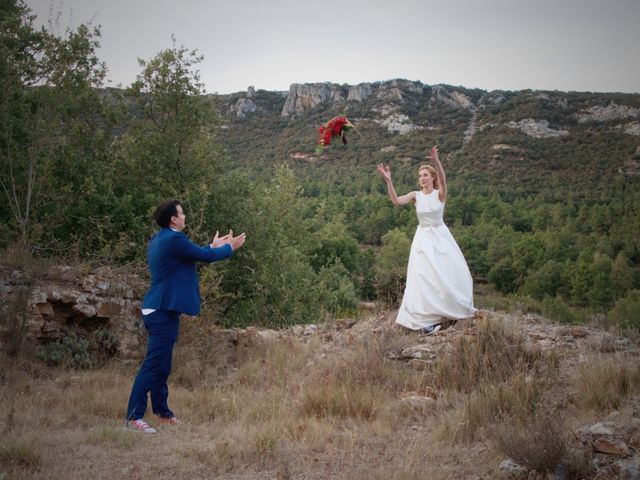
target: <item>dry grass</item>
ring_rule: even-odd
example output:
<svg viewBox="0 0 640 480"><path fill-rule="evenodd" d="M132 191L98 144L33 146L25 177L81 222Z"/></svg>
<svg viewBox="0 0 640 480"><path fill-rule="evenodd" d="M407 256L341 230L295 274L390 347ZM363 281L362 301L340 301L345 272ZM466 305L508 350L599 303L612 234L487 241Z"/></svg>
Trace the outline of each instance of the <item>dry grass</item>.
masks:
<svg viewBox="0 0 640 480"><path fill-rule="evenodd" d="M439 431L439 437L454 443L463 442L468 443L478 439L486 429L505 418L513 416L522 419L529 417L535 413L544 392L544 386L540 381L517 376L497 384L490 384L482 385L470 395L464 397L462 404L450 412L446 417Z"/></svg>
<svg viewBox="0 0 640 480"><path fill-rule="evenodd" d="M468 443L481 438L485 430L504 418L513 417L524 419L534 414L538 408L545 392L557 376L558 360L555 356L543 353L539 347L528 344L522 336L499 319L485 318L478 322L476 334L470 337L462 336L457 339L448 353L434 365L432 380L435 388L452 390L450 407L438 429L439 438L453 443L462 442Z"/></svg>
<svg viewBox="0 0 640 480"><path fill-rule="evenodd" d="M619 408L623 400L629 393L640 391L640 367L636 363L630 364L621 358L607 358L595 355L588 358L584 363L579 366L574 382L576 390L576 402L582 407L602 411L609 411Z"/></svg>
<svg viewBox="0 0 640 480"><path fill-rule="evenodd" d="M565 458L567 451L568 440L563 418L560 412L550 414L546 413L523 418L510 418L491 429L491 438L499 450L518 464L539 472L553 472L556 468Z"/></svg>
<svg viewBox="0 0 640 480"><path fill-rule="evenodd" d="M20 478L25 474L29 475L38 472L41 468L42 464L42 460L40 452L42 446L34 434L22 434L18 436L11 435L3 436L2 443L0 447L0 478Z"/></svg>
<svg viewBox="0 0 640 480"><path fill-rule="evenodd" d="M495 319L483 319L478 322L477 334L472 337L460 336L455 343L452 351L445 360L438 363L435 370L435 384L440 388L451 388L468 393L474 390L480 385L503 382L514 376L523 374L537 376L546 370L553 370L555 365L554 359L543 355L539 347L527 344L520 334L509 329L502 321Z"/></svg>
<svg viewBox="0 0 640 480"><path fill-rule="evenodd" d="M347 418L359 418L372 421L401 393L421 390L424 386L424 374L407 368L403 365L388 358L386 345L383 339L372 338L357 343L352 349L325 362L308 375L303 385L302 402L300 410L303 415L319 417L332 416Z"/></svg>
<svg viewBox="0 0 640 480"><path fill-rule="evenodd" d="M471 338L455 340L432 366L392 359L391 353L425 340L393 328L381 335L343 336L282 337L267 339L249 330L242 334L212 328L202 321L184 321L180 342L175 354L169 402L183 422L176 427L161 427L158 435L143 435L122 429L125 406L137 365L112 364L97 371L70 371L46 368L23 359L0 358L8 368L0 372L0 431L3 438L0 459L0 478L48 479L121 478L152 479L174 478L265 479L450 479L482 475L491 478L504 455L489 443L493 425L513 420L513 429L501 431L505 436L522 434L544 408L541 403L558 368L558 360L530 346L514 332L498 321L480 323ZM401 399L414 395L434 398L422 407L409 405ZM632 386L637 370L627 369L624 377ZM150 413L146 418L153 426L154 418Z"/></svg>

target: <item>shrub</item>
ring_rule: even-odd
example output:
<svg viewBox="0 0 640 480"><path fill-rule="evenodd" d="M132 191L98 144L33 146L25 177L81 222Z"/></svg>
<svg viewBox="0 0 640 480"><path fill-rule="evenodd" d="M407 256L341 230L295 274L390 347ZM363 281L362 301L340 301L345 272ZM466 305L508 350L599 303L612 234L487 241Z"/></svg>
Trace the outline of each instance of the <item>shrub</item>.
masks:
<svg viewBox="0 0 640 480"><path fill-rule="evenodd" d="M546 296L555 297L558 291L564 284L569 282L564 277L565 268L562 264L553 260L549 260L540 268L528 274L521 289L521 292L532 296L537 299L541 299Z"/></svg>
<svg viewBox="0 0 640 480"><path fill-rule="evenodd" d="M511 259L505 258L493 266L488 273L488 280L495 286L497 290L503 293L512 293L517 290L522 279L519 271L515 268Z"/></svg>
<svg viewBox="0 0 640 480"><path fill-rule="evenodd" d="M640 329L640 290L630 290L625 297L619 299L613 308L609 312L609 320L623 330L636 329Z"/></svg>
<svg viewBox="0 0 640 480"><path fill-rule="evenodd" d="M354 285L349 277L349 273L338 259L335 263L321 269L318 275L321 288L322 300L326 309L333 315L338 315L343 312L353 312L357 307L358 299Z"/></svg>
<svg viewBox="0 0 640 480"><path fill-rule="evenodd" d="M41 456L33 442L28 441L22 438L5 438L0 446L0 464L11 469L21 469L23 474L25 470L31 470L39 468L42 464L42 460ZM0 473L0 478L5 478L4 473ZM20 478L19 475L14 478Z"/></svg>
<svg viewBox="0 0 640 480"><path fill-rule="evenodd" d="M100 352L107 357L113 357L118 351L120 341L117 335L109 330L105 329L100 329L94 332L94 341L99 352Z"/></svg>
<svg viewBox="0 0 640 480"><path fill-rule="evenodd" d="M554 321L565 324L573 324L584 323L585 319L584 316L571 309L563 300L558 297L545 297L542 303L542 314L547 318Z"/></svg>
<svg viewBox="0 0 640 480"><path fill-rule="evenodd" d="M405 285L407 266L410 248L410 242L406 235L400 229L393 229L388 232L382 237L383 247L382 251L378 259L376 270L376 287L378 296L384 301L388 303L395 303L402 297Z"/></svg>
<svg viewBox="0 0 640 480"><path fill-rule="evenodd" d="M43 346L38 353L38 358L51 366L61 366L82 369L94 368L96 360L89 350L89 341L74 334L70 333L58 341L48 343Z"/></svg>

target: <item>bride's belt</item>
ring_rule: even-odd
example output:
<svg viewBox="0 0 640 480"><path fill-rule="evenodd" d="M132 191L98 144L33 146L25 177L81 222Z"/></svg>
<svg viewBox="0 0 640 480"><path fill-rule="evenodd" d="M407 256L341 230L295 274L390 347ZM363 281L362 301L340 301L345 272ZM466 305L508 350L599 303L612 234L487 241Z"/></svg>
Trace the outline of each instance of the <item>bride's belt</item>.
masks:
<svg viewBox="0 0 640 480"><path fill-rule="evenodd" d="M439 227L445 225L444 222L432 222L434 223L423 224L419 224L420 228L424 229L425 228L430 228Z"/></svg>

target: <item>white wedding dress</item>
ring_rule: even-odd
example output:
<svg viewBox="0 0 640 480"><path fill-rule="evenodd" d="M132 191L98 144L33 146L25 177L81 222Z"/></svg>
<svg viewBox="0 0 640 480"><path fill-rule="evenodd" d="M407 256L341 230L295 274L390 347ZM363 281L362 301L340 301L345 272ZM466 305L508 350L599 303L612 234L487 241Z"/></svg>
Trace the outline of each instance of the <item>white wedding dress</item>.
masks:
<svg viewBox="0 0 640 480"><path fill-rule="evenodd" d="M458 319L472 317L476 310L473 305L473 281L463 254L449 230L443 221L444 203L439 200L438 191L434 189L429 195L425 194L420 191L416 192L416 211L419 223L412 243L408 265L406 287L396 321L400 325L415 330L435 324L440 323L445 319Z"/></svg>

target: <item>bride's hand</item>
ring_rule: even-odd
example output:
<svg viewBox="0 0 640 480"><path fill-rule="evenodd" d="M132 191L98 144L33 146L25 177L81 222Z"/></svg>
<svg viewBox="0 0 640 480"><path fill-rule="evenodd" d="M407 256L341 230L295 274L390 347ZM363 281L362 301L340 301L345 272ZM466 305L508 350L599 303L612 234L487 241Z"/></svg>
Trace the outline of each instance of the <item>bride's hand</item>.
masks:
<svg viewBox="0 0 640 480"><path fill-rule="evenodd" d="M438 147L439 146L433 146L430 152L430 155L426 157L428 159L434 162L439 162Z"/></svg>
<svg viewBox="0 0 640 480"><path fill-rule="evenodd" d="M390 169L387 165L386 168L381 162L377 167L378 172L386 179L384 180L391 180L391 174Z"/></svg>

